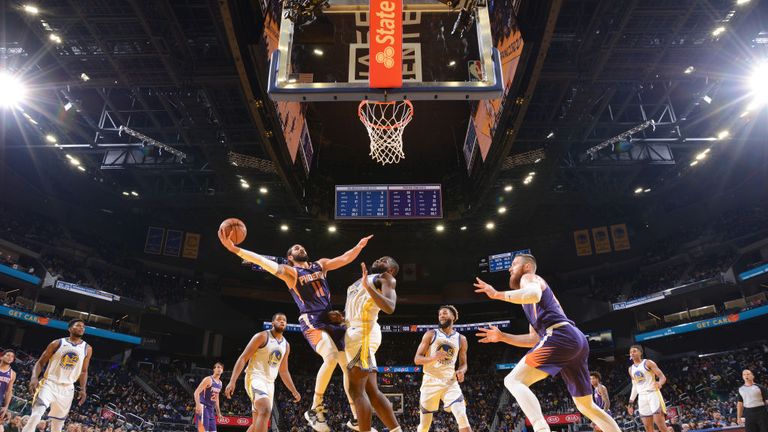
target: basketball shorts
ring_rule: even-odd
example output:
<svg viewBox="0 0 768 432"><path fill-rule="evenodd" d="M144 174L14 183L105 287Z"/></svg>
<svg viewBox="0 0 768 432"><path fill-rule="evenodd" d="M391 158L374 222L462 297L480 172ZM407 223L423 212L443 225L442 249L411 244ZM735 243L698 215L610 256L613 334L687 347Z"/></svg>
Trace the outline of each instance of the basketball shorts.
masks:
<svg viewBox="0 0 768 432"><path fill-rule="evenodd" d="M420 406L421 412L425 414L438 412L440 401L443 401L443 409L447 412L451 412L451 407L456 404L465 404L464 396L456 379L452 379L448 381L439 379L428 375L424 375L420 391Z"/></svg>
<svg viewBox="0 0 768 432"><path fill-rule="evenodd" d="M381 343L382 338L380 326L377 322L371 325L352 326L347 329L345 336L345 352L348 363L347 367L351 370L354 367L358 367L365 371L376 371L377 366L375 354Z"/></svg>
<svg viewBox="0 0 768 432"><path fill-rule="evenodd" d="M649 417L658 414L662 414L666 415L666 407L662 396L659 390L651 393L638 394L638 412L641 417Z"/></svg>
<svg viewBox="0 0 768 432"><path fill-rule="evenodd" d="M217 429L217 425L215 412L215 408L204 405L203 408L203 415L195 415L193 420L196 432L215 432Z"/></svg>
<svg viewBox="0 0 768 432"><path fill-rule="evenodd" d="M246 377L245 384L247 393L253 403L260 399L264 398L268 399L270 408L272 407L274 394L274 382L271 382L258 375L250 375Z"/></svg>
<svg viewBox="0 0 768 432"><path fill-rule="evenodd" d="M69 412L74 395L74 384L58 384L45 380L39 387L34 398L35 403L40 403L49 408L48 417L60 420L65 420Z"/></svg>
<svg viewBox="0 0 768 432"><path fill-rule="evenodd" d="M340 351L344 351L344 342L346 327L342 325L330 324L327 320L327 312L322 312L318 313L308 313L300 315L299 320L303 335L310 344L315 352L325 358L330 355L335 355Z"/></svg>
<svg viewBox="0 0 768 432"><path fill-rule="evenodd" d="M579 329L572 325L566 325L550 327L537 345L530 350L525 356L525 363L529 366L540 370L552 376L560 374L570 393L574 397L592 395L588 363L589 347L587 338Z"/></svg>

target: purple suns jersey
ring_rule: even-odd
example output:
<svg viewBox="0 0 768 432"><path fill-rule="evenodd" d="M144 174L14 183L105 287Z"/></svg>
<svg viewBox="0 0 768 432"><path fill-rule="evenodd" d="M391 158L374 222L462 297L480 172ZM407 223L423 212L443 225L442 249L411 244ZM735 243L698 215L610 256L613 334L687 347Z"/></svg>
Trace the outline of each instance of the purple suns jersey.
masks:
<svg viewBox="0 0 768 432"><path fill-rule="evenodd" d="M567 318L559 302L550 288L547 284L542 292L542 296L539 302L534 304L523 304L522 306L530 324L540 337L544 337L546 333L546 329L551 326L562 322L566 322L572 325L575 324Z"/></svg>
<svg viewBox="0 0 768 432"><path fill-rule="evenodd" d="M599 391L599 386L593 389L593 398L595 405L602 409L605 407L605 402L602 397Z"/></svg>
<svg viewBox="0 0 768 432"><path fill-rule="evenodd" d="M12 369L10 367L6 372L0 371L0 403L5 403L4 399L10 382L12 373Z"/></svg>
<svg viewBox="0 0 768 432"><path fill-rule="evenodd" d="M218 381L211 376L211 386L205 389L202 394L201 403L206 406L210 407L214 407L219 397L220 392L222 388L222 383L219 379Z"/></svg>
<svg viewBox="0 0 768 432"><path fill-rule="evenodd" d="M312 262L308 268L293 266L297 273L297 280L295 286L289 289L299 309L301 314L306 314L327 311L331 310L330 291L323 269L317 262Z"/></svg>

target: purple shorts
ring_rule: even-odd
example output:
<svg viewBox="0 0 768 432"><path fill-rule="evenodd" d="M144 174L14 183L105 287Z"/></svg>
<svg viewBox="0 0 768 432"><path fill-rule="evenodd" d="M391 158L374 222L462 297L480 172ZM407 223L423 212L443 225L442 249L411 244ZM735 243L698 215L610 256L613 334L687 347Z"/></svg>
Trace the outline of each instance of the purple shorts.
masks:
<svg viewBox="0 0 768 432"><path fill-rule="evenodd" d="M301 316L299 320L303 335L313 348L315 349L321 338L321 332L325 332L329 335L339 351L344 351L344 339L346 327L342 325L331 324L328 320L327 316L327 312L322 312L318 313L308 313Z"/></svg>
<svg viewBox="0 0 768 432"><path fill-rule="evenodd" d="M572 325L567 325L553 329L549 334L541 338L540 342L527 353L525 357L526 364L554 376L560 373L571 395L577 397L592 395L592 390L588 365L589 347L587 338L579 329Z"/></svg>
<svg viewBox="0 0 768 432"><path fill-rule="evenodd" d="M205 405L203 407L203 412L202 417L196 414L193 421L197 432L217 431L217 425L214 407L210 407Z"/></svg>

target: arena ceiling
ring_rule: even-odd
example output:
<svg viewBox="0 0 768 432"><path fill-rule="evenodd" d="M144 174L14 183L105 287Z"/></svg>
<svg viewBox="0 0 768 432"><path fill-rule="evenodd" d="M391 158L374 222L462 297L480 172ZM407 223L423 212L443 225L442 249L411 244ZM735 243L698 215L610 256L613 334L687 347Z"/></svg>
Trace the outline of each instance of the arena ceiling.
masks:
<svg viewBox="0 0 768 432"><path fill-rule="evenodd" d="M5 167L25 176L44 190L92 201L94 196L115 207L142 207L145 211L247 207L261 213L324 221L332 214L333 184L361 182L443 182L448 220L485 219L501 204L516 209L507 216L510 223L541 221L556 213L576 212L586 206L604 212L630 213L648 205L633 193L639 187L661 193L693 169L688 163L712 144L712 140L744 107L720 102L738 93L738 76L749 73L741 66L766 49L758 36L766 19L766 2L706 1L522 0L518 19L526 41L526 51L488 157L468 174L460 151L467 122L466 107L455 103L427 103L407 132L413 156L397 168L379 168L352 141L365 141L364 129L347 123L353 104L308 105L307 109L317 156L308 176L298 160L292 161L283 142L278 116L265 91L266 63L258 24L261 14L258 1L234 0L219 3L211 0L163 1L56 0L43 2L37 14L30 14L19 4L5 3L3 66L21 72L35 95L24 113L4 114L5 136ZM186 154L183 161L119 130L123 125ZM644 124L645 128L588 157L587 150ZM714 37L713 28L726 26L726 33ZM83 168L74 169L70 158L77 158ZM58 147L45 141L52 134ZM735 130L724 142L737 138Z"/></svg>

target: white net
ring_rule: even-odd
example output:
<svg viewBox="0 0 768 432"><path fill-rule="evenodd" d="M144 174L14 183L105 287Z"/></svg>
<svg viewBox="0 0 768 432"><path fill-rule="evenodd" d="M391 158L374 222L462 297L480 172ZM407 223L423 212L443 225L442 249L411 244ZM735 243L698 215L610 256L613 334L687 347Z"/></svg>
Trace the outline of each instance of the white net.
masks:
<svg viewBox="0 0 768 432"><path fill-rule="evenodd" d="M364 100L359 105L358 113L361 121L365 126L368 132L370 140L370 156L376 161L384 165L391 163L397 163L406 156L403 151L403 141L402 137L404 129L412 119L413 113L413 107L410 101L377 102Z"/></svg>

